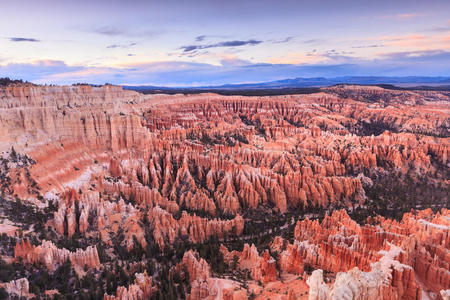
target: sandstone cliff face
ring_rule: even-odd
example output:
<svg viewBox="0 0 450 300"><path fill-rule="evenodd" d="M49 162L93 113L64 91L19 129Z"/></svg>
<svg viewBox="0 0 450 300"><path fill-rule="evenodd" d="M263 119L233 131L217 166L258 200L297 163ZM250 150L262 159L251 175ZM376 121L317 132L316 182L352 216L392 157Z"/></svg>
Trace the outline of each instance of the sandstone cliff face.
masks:
<svg viewBox="0 0 450 300"><path fill-rule="evenodd" d="M138 143L143 140L138 137L142 132L139 119L133 116L123 117L119 115L122 108L126 108L128 103L138 103L141 98L137 93L124 91L119 87L112 86L94 87L84 86L70 87L15 86L0 89L1 109L7 109L7 113L2 115L3 130L9 134L1 135L3 142L11 142L18 146L22 145L21 140L26 135L32 135L27 138L29 142L43 140L76 140L87 144L91 147L107 145L115 150L127 145L131 146L132 142ZM114 111L114 115L104 114L104 110ZM125 138L125 133L137 138ZM122 99L121 103L117 105L116 99Z"/></svg>
<svg viewBox="0 0 450 300"><path fill-rule="evenodd" d="M89 268L96 268L100 266L100 262L96 246L89 246L86 250L78 249L73 253L66 249L58 249L52 242L44 241L40 246L35 246L30 244L29 240L18 242L14 249L14 256L16 260L21 259L27 263L43 263L50 271L54 271L56 267L64 263L69 259L76 271L82 271L85 266Z"/></svg>

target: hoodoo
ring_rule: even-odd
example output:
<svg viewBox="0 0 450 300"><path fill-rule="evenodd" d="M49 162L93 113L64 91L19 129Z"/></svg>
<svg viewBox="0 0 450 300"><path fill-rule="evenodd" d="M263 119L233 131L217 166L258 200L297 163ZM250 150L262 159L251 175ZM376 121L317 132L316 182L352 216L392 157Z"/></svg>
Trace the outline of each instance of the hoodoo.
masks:
<svg viewBox="0 0 450 300"><path fill-rule="evenodd" d="M69 293L108 300L118 299L334 299L447 299L450 286L450 214L448 210L449 94L445 92L405 91L399 92L376 87L336 86L313 94L254 97L210 94L146 95L109 85L100 87L87 86L55 87L20 84L0 88L1 214L0 270L4 280L0 285L9 295L48 296ZM4 271L20 267L21 272Z"/></svg>

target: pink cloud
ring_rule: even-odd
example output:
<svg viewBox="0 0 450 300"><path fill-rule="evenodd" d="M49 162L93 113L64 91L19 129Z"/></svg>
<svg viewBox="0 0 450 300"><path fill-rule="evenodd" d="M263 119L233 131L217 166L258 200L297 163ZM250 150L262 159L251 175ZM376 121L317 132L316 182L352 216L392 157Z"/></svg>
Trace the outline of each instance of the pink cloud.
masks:
<svg viewBox="0 0 450 300"><path fill-rule="evenodd" d="M398 48L404 51L413 51L436 50L440 50L445 51L450 50L450 35L442 34L444 35L420 35L412 33L407 35L384 36L374 37L369 39L372 41L376 41L384 44L386 48Z"/></svg>
<svg viewBox="0 0 450 300"><path fill-rule="evenodd" d="M396 14L394 17L398 19L412 19L414 18L426 16L426 14L420 13L403 13L401 14Z"/></svg>

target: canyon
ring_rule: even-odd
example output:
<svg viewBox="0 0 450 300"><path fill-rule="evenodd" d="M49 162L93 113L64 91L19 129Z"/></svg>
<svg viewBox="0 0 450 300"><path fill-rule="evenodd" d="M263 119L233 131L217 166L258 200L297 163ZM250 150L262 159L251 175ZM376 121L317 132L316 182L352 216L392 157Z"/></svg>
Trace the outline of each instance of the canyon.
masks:
<svg viewBox="0 0 450 300"><path fill-rule="evenodd" d="M109 85L40 86L22 83L0 88L0 257L3 271L0 286L10 295L21 295L27 298L51 297L121 299L371 299L448 299L450 292L450 210L449 196L450 160L450 92L438 91L390 90L374 86L336 85L310 94L270 96L224 96L210 93L190 95L146 95Z"/></svg>

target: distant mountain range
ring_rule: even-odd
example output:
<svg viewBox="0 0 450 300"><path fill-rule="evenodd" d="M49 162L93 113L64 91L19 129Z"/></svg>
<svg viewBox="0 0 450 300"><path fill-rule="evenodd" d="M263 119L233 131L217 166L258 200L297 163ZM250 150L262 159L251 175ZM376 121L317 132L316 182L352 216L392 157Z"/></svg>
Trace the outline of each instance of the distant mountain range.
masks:
<svg viewBox="0 0 450 300"><path fill-rule="evenodd" d="M184 87L171 87L149 86L124 86L125 89L130 89L139 91L148 90L158 90L162 91L171 90L240 90L265 89L280 89L303 88L319 87L330 86L338 84L378 85L383 84L388 84L400 87L440 86L450 86L450 77L429 77L417 76L395 77L373 76L345 76L347 77L324 78L325 77L287 79L275 81L258 83L236 84L228 84L216 86Z"/></svg>

